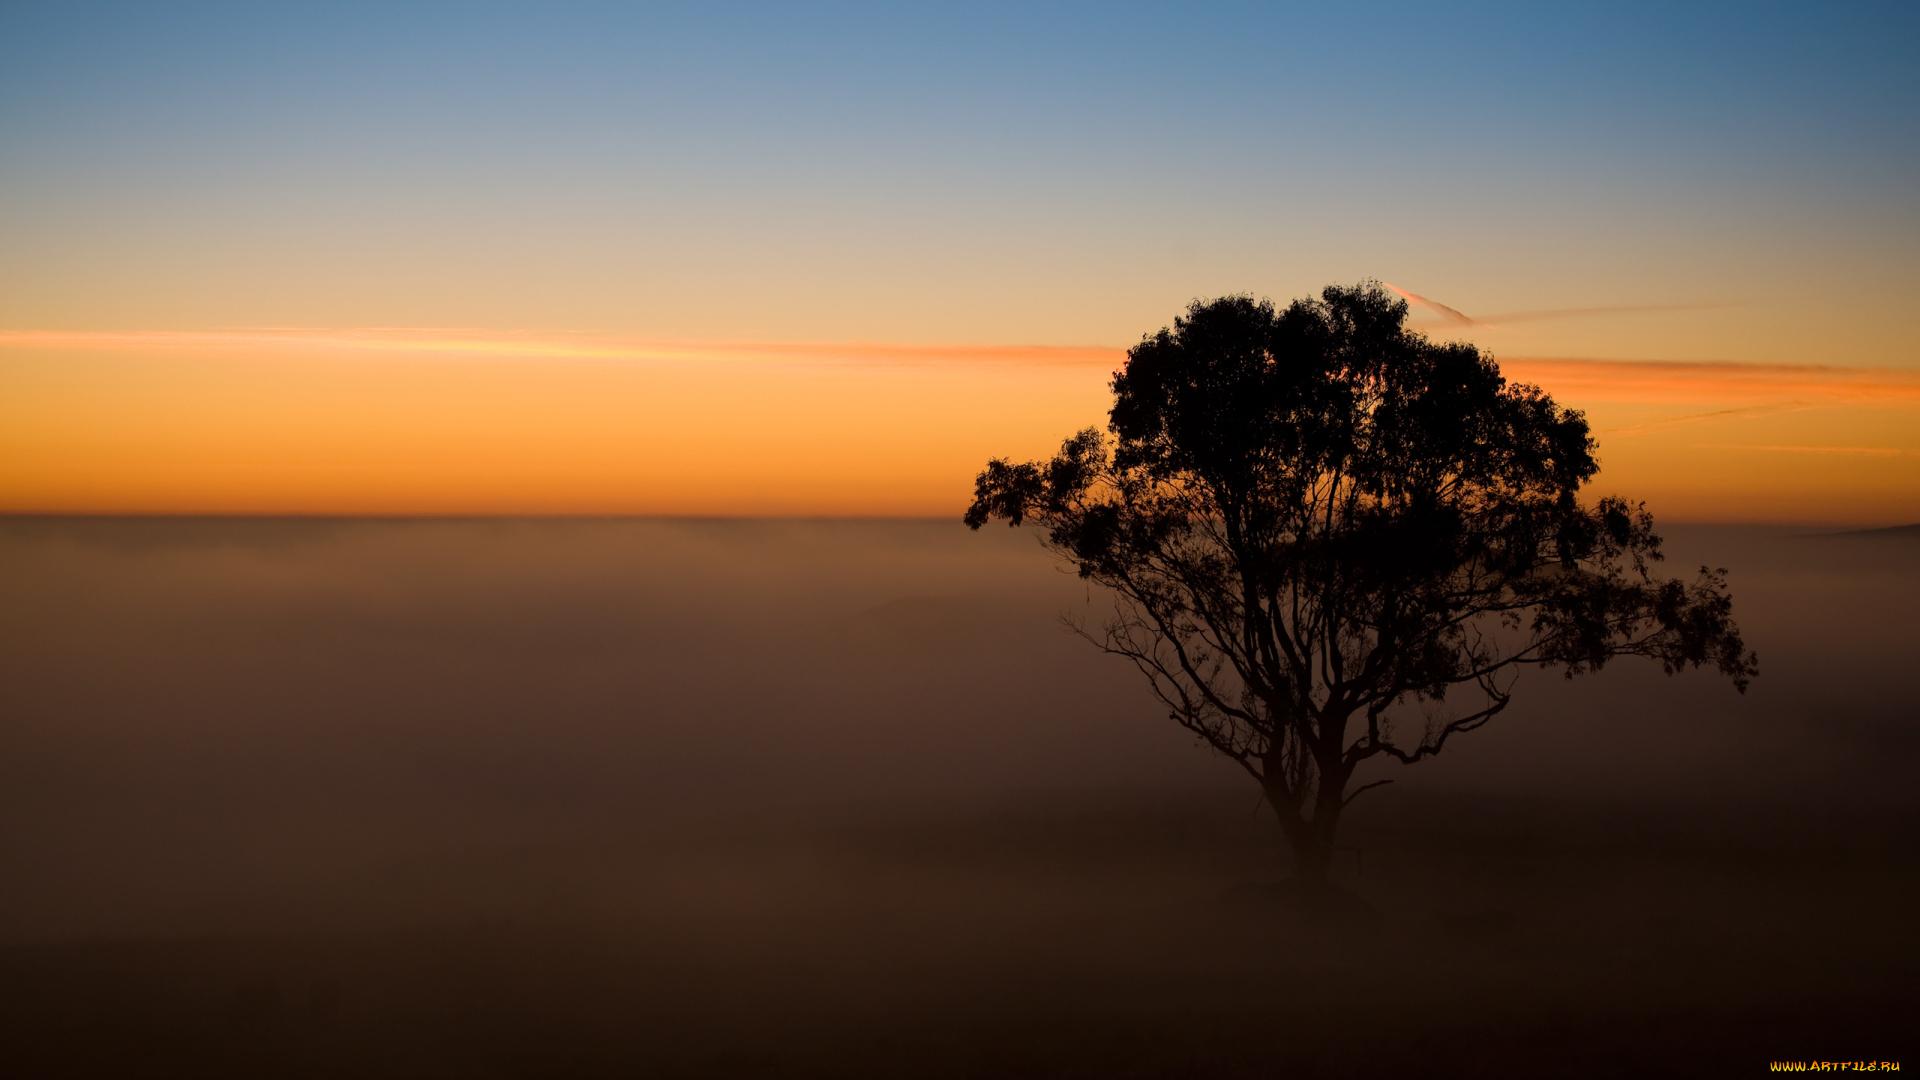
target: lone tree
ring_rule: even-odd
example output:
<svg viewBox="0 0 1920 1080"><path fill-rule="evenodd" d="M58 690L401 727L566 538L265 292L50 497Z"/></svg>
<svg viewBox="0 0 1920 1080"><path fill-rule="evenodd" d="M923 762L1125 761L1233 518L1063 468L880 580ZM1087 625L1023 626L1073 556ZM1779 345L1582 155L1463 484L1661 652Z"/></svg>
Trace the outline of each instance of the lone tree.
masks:
<svg viewBox="0 0 1920 1080"><path fill-rule="evenodd" d="M1644 507L1612 496L1584 506L1576 496L1598 468L1586 419L1533 386L1506 382L1492 358L1469 344L1435 342L1405 327L1407 305L1372 282L1293 302L1283 311L1241 295L1194 303L1174 326L1142 339L1112 381L1111 437L1092 427L1068 439L1050 462L989 462L964 520L974 530L993 519L1042 525L1046 546L1116 595L1115 613L1101 630L1080 633L1139 668L1174 719L1259 782L1291 847L1302 885L1323 888L1341 813L1370 783L1348 790L1357 768L1375 757L1411 764L1441 752L1455 735L1479 728L1508 706L1517 670L1530 664L1580 675L1625 654L1656 659L1668 673L1711 664L1743 692L1758 668L1731 618L1724 571L1702 567L1692 583L1652 575L1661 542Z"/></svg>

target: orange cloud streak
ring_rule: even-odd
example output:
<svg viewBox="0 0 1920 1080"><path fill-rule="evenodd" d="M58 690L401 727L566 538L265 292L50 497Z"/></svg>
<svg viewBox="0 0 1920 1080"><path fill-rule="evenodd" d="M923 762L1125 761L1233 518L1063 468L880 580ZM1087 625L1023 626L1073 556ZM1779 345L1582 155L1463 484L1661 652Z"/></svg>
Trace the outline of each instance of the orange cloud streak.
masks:
<svg viewBox="0 0 1920 1080"><path fill-rule="evenodd" d="M876 363L923 362L996 362L1021 364L1119 366L1125 350L1102 346L980 345L865 342L681 342L612 338L583 334L510 333L462 328L360 328L354 329L252 328L206 331L85 332L0 330L0 350L42 350L177 354L190 353L244 353L260 357L338 354L444 357L458 359L500 359L725 361L782 359Z"/></svg>
<svg viewBox="0 0 1920 1080"><path fill-rule="evenodd" d="M265 328L205 331L91 332L0 330L0 353L44 350L168 356L241 354L258 359L344 355L461 359L619 361L789 361L891 365L911 363L1058 365L1111 371L1124 362L1125 350L1108 346L986 345L867 342L673 342L599 337L583 334L535 334L452 328L369 328L347 329ZM1855 403L1920 401L1920 371L1886 368L1504 356L1501 369L1513 381L1535 383L1568 400L1654 403L1797 399ZM1458 312L1390 286L1386 286L1460 320L1474 321Z"/></svg>
<svg viewBox="0 0 1920 1080"><path fill-rule="evenodd" d="M1920 452L1890 447L1792 445L1703 444L1698 445L1721 449L1772 452L1860 455L1885 457L1916 453Z"/></svg>
<svg viewBox="0 0 1920 1080"><path fill-rule="evenodd" d="M1909 405L1920 403L1920 371L1890 368L1852 368L1827 366L1516 357L1502 358L1501 369L1511 380L1539 385L1565 400L1576 402L1696 403L1736 404L1796 401L1866 405Z"/></svg>

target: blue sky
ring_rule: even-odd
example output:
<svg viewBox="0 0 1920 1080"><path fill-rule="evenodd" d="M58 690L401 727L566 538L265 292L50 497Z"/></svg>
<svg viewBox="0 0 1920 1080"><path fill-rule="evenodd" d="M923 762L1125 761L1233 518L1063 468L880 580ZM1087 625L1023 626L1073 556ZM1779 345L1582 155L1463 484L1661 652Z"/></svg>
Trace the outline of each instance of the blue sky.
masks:
<svg viewBox="0 0 1920 1080"><path fill-rule="evenodd" d="M9 6L0 25L0 325L69 328L228 324L524 325L685 335L1111 341L1191 295L1243 289L1285 295L1370 274L1483 309L1853 295L1890 303L1911 287L1920 93L1910 53L1920 18L1902 6L1127 6L135 5ZM1885 344L1860 344L1870 362L1902 362Z"/></svg>

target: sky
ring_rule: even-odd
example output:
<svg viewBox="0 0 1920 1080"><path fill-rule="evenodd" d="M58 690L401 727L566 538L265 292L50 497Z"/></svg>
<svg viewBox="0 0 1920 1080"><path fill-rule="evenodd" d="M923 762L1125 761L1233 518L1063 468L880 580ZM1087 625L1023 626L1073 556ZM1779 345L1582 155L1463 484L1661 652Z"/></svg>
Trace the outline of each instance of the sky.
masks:
<svg viewBox="0 0 1920 1080"><path fill-rule="evenodd" d="M1641 498L1668 519L1885 525L1920 520L1920 358L1908 326L1920 275L1920 73L1910 59L1920 15L1906 6L1078 5L73 5L0 6L0 511L72 513L603 513L957 516L989 456L1036 457L1105 415L1108 378L1127 348L1197 299L1242 291L1284 302L1335 282L1381 279L1409 296L1416 326L1485 346L1509 372L1588 412L1600 443L1599 491Z"/></svg>

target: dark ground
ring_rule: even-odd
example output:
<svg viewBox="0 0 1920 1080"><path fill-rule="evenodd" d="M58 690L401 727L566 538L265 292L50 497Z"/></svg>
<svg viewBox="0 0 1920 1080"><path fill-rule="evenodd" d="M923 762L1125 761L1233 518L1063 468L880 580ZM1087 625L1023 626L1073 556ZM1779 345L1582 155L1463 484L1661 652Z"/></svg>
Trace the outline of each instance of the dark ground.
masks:
<svg viewBox="0 0 1920 1080"><path fill-rule="evenodd" d="M1920 729L1913 689L1920 551L1911 535L1809 540L1780 530L1676 530L1671 549L1724 563L1764 675L1745 699L1711 679L1621 668L1579 683L1535 679L1511 716L1356 804L1337 876L1353 903L1317 915L1276 903L1256 885L1280 876L1269 822L1243 787L1157 717L1127 676L1048 621L1082 592L1021 538L923 524L86 522L15 519L0 528L0 1076L1474 1076L1757 1075L1774 1059L1901 1060L1920 1004L1920 805L1910 793Z"/></svg>

